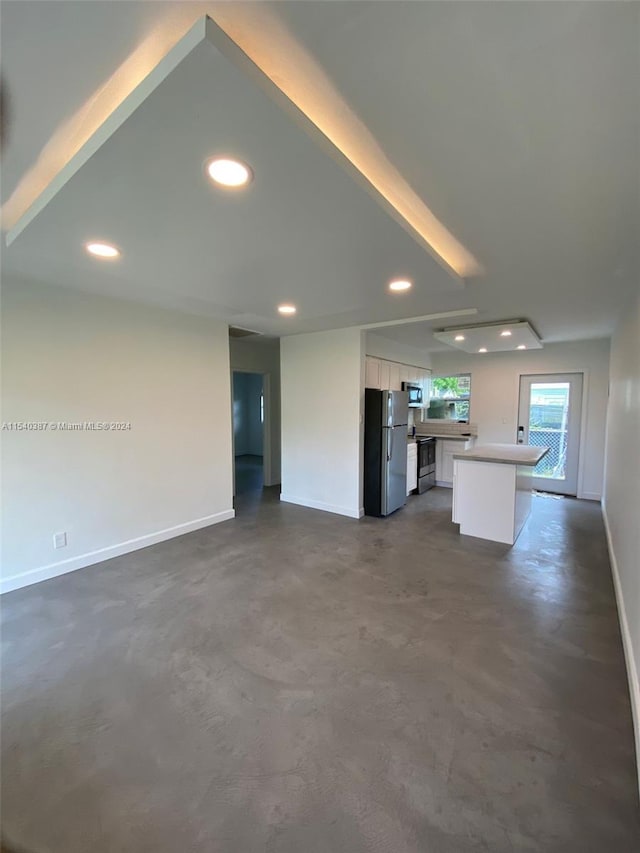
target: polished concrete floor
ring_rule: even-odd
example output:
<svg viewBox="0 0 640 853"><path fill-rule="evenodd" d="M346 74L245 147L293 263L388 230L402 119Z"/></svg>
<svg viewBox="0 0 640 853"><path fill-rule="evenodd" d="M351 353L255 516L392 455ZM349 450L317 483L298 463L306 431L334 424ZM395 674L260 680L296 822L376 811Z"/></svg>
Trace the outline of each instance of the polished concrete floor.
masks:
<svg viewBox="0 0 640 853"><path fill-rule="evenodd" d="M235 490L236 496L243 495L249 492L261 491L263 487L263 457L258 455L243 454L234 458L235 470Z"/></svg>
<svg viewBox="0 0 640 853"><path fill-rule="evenodd" d="M514 548L459 536L449 520L451 492L438 489L416 498L394 517L356 521L280 503L272 488L260 499L240 500L238 519L7 595L3 601L4 680L2 748L3 820L8 839L19 848L42 853L263 853L513 853L629 853L640 849L640 828L629 696L600 510L596 503L536 498L533 517Z"/></svg>

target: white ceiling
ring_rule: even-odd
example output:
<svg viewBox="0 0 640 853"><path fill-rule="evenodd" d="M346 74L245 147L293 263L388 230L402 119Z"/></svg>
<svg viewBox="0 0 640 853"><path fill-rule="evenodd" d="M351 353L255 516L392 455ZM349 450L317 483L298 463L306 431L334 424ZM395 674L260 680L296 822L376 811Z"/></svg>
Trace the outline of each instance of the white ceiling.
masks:
<svg viewBox="0 0 640 853"><path fill-rule="evenodd" d="M640 281L640 119L637 94L640 86L639 5L635 3L521 3L335 2L273 3L272 11L316 60L413 189L481 264L485 274L460 288L346 173L226 60L190 57L75 175L3 254L5 272L205 311L269 332L304 331L477 306L479 322L518 317L531 321L545 342L608 336L627 298ZM9 2L2 3L2 71L11 99L8 139L3 154L3 199L7 198L54 134L162 22L174 16L178 35L187 19L215 9L204 3ZM225 139L237 144L256 170L256 184L225 206L201 180L200 159ZM125 250L121 263L99 268L76 251L89 228L93 236L106 229ZM442 322L382 328L379 333L418 347L440 348L428 330L451 324ZM408 297L390 297L381 290L387 276L412 273L417 285ZM302 310L292 322L272 317L279 298L295 300ZM233 92L242 96L222 111L210 112ZM227 17L241 7L250 23L252 10L236 2L225 9ZM205 85L209 73L226 86ZM294 178L285 179L285 153Z"/></svg>

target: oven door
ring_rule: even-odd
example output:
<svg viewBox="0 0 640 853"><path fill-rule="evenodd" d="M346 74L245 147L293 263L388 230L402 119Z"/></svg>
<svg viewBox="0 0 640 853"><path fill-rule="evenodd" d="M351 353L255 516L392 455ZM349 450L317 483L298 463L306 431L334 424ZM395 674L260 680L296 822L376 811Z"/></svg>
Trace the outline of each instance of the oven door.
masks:
<svg viewBox="0 0 640 853"><path fill-rule="evenodd" d="M418 477L422 477L435 472L436 450L435 439L427 439L418 441Z"/></svg>

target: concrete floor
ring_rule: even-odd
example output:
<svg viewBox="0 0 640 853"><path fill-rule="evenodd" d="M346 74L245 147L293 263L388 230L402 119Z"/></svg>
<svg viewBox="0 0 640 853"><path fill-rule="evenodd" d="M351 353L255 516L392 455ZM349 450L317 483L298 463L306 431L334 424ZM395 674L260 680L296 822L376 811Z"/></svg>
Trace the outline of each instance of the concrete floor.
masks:
<svg viewBox="0 0 640 853"><path fill-rule="evenodd" d="M248 492L259 491L263 488L263 456L244 454L235 457L234 461L235 469L235 492L236 496L242 495Z"/></svg>
<svg viewBox="0 0 640 853"><path fill-rule="evenodd" d="M239 519L7 595L3 601L4 673L2 791L5 832L15 845L41 853L259 853L466 853L470 851L553 853L625 853L640 849L640 825L627 683L599 505L569 500L535 499L533 517L514 548L458 536L449 520L451 492L438 489L416 498L392 518L355 521L285 504L268 488L262 498L239 502Z"/></svg>

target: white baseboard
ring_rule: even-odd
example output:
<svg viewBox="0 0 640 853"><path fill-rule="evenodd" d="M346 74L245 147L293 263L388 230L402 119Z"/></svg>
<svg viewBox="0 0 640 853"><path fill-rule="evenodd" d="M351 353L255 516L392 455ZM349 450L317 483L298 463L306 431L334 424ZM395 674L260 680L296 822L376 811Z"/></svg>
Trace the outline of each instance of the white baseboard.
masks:
<svg viewBox="0 0 640 853"><path fill-rule="evenodd" d="M355 510L348 507L330 504L281 493L280 496L281 501L323 511L353 518L360 518L364 511L359 509Z"/></svg>
<svg viewBox="0 0 640 853"><path fill-rule="evenodd" d="M128 553L183 535L190 532L234 518L236 512L232 509L184 523L133 539L100 549L66 560L51 564L19 574L3 578L0 582L0 594L2 594L46 580Z"/></svg>
<svg viewBox="0 0 640 853"><path fill-rule="evenodd" d="M618 568L605 504L603 504L602 510L616 598L627 672L630 694L636 750L636 755L639 789L640 791L640 684L638 674L638 668L634 653L626 612Z"/></svg>
<svg viewBox="0 0 640 853"><path fill-rule="evenodd" d="M582 492L577 495L578 499L591 500L600 502L602 497L600 493L596 492Z"/></svg>
<svg viewBox="0 0 640 853"><path fill-rule="evenodd" d="M358 514L358 518L360 518L364 517L365 513L364 507L360 507L359 510Z"/></svg>

